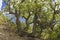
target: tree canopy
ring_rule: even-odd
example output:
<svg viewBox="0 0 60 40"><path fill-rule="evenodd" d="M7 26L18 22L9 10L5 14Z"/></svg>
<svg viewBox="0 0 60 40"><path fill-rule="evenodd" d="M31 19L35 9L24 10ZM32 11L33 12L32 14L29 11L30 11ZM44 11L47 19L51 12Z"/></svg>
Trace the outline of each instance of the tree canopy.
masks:
<svg viewBox="0 0 60 40"><path fill-rule="evenodd" d="M16 18L16 24L15 24L16 25L17 32L21 36L37 37L37 38L41 38L45 40L59 40L60 39L60 1L59 0L9 0L7 4L6 1L4 1L6 4L8 5L4 8L4 11L9 12L9 14L12 14L15 15ZM25 23L24 22L22 23L21 20L18 19L21 17L25 19L24 21L25 21ZM10 19L11 20L11 19ZM25 21L26 20L26 21Z"/></svg>

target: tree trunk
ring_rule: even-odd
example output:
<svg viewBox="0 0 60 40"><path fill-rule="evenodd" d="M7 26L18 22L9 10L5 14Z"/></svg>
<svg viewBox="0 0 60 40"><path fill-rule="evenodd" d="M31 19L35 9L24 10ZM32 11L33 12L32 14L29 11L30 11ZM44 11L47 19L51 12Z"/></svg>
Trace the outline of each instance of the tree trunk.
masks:
<svg viewBox="0 0 60 40"><path fill-rule="evenodd" d="M31 34L35 35L36 33L37 21L38 17L36 13L35 15L34 18L33 22L34 21L33 29L33 33Z"/></svg>
<svg viewBox="0 0 60 40"><path fill-rule="evenodd" d="M26 22L26 26L25 30L26 32L29 28L29 24L27 19Z"/></svg>
<svg viewBox="0 0 60 40"><path fill-rule="evenodd" d="M15 13L16 11L15 15L16 19L17 31L19 34L20 34L22 30L21 27L20 20L19 19L20 17L19 12L18 14L16 9Z"/></svg>

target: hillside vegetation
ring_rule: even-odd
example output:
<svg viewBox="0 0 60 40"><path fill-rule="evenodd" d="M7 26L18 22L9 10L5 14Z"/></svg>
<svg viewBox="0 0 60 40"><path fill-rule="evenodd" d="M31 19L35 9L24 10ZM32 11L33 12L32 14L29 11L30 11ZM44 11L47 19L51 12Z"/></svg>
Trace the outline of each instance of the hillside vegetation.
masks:
<svg viewBox="0 0 60 40"><path fill-rule="evenodd" d="M6 4L6 7L2 11L0 15L0 24L1 24L1 28L3 28L4 31L3 32L6 32L7 31L7 35L10 35L11 37L8 36L9 37L8 40L11 39L12 40L14 39L14 36L16 36L17 37L18 36L17 40L19 39L19 40L21 40L21 37L22 39L26 39L26 40L60 40L60 1L59 0L8 0L8 3L7 0L3 0L5 3ZM15 21L15 22L12 22L11 20L14 19L13 21ZM6 14L4 17L3 13ZM6 15L10 15L10 17L7 16ZM14 15L14 17L12 17ZM12 17L11 19L10 17ZM3 25L4 27L2 27ZM5 34L5 33L2 33ZM10 33L11 33L11 36ZM15 17L15 19L14 18ZM24 21L22 22L22 21ZM16 36L16 35L18 35ZM12 14L12 15L11 14ZM21 19L20 19L21 18Z"/></svg>

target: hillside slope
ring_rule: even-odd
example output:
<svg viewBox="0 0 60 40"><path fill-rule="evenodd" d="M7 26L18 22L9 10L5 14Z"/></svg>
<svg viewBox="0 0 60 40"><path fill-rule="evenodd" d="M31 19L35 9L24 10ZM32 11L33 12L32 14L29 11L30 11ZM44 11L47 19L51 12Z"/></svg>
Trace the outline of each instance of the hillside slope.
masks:
<svg viewBox="0 0 60 40"><path fill-rule="evenodd" d="M16 34L7 30L4 30L7 28L3 25L0 25L0 40L40 40L40 39L28 37L20 37Z"/></svg>

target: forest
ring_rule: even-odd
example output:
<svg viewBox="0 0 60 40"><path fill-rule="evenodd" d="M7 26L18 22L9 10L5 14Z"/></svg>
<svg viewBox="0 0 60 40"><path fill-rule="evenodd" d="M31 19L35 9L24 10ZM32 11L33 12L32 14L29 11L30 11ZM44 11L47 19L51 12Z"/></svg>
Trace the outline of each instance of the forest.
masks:
<svg viewBox="0 0 60 40"><path fill-rule="evenodd" d="M10 0L6 1L8 0L2 0L5 2L6 6L5 5L4 10L3 8L0 12L0 25L3 25L2 26L0 26L0 30L1 28L4 24L5 28L4 26L3 30L8 32L10 33L13 32L11 33L16 34L20 37L18 38L22 37L22 38L22 40L25 39L23 37L27 37L28 39L25 40L60 40L60 1L58 0ZM12 39L10 37L10 40L14 40ZM8 40L9 40L9 38L7 39ZM21 40L20 38L19 40ZM36 38L38 39L35 39Z"/></svg>

